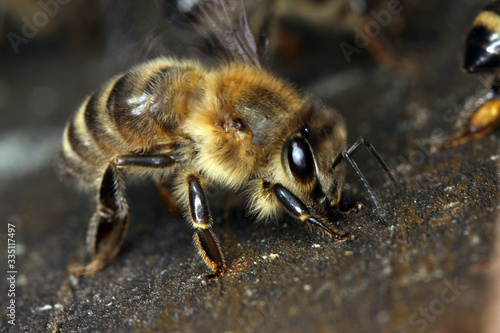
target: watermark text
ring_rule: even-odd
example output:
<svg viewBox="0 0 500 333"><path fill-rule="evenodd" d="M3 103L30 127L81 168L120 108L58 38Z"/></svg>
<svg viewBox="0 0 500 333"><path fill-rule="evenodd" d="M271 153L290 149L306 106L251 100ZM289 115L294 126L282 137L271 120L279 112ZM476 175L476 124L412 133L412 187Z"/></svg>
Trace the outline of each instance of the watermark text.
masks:
<svg viewBox="0 0 500 333"><path fill-rule="evenodd" d="M70 0L39 0L38 3L40 10L34 13L31 18L25 16L21 17L22 25L21 34L16 33L11 31L6 35L16 55L19 51L20 44L27 44L31 38L34 38L38 33L40 28L45 27L49 22L49 18L53 18L59 11L61 5L67 4Z"/></svg>
<svg viewBox="0 0 500 333"><path fill-rule="evenodd" d="M14 224L8 223L7 228L7 275L8 287L7 296L9 300L7 309L8 324L15 325L16 315L16 278L17 274L16 265L16 249L15 251L16 242L15 241L16 229Z"/></svg>

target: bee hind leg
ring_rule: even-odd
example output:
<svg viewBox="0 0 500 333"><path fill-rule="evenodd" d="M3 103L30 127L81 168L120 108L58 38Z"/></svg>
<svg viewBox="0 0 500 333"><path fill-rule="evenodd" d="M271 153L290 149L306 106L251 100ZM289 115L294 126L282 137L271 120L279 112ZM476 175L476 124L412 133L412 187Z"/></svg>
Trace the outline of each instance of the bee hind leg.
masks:
<svg viewBox="0 0 500 333"><path fill-rule="evenodd" d="M87 245L93 257L93 261L84 266L70 266L69 269L71 274L76 276L93 274L103 268L115 258L122 245L129 226L128 207L124 195L124 181L121 172L117 167L114 161L108 165L104 173L99 190L98 202L97 209L91 220L87 236Z"/></svg>

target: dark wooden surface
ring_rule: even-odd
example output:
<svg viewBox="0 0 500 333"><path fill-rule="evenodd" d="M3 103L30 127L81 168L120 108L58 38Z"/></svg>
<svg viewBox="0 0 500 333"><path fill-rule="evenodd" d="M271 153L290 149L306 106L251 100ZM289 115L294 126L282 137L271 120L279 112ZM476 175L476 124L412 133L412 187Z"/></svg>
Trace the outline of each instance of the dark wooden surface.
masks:
<svg viewBox="0 0 500 333"><path fill-rule="evenodd" d="M468 100L486 88L478 78L463 74L460 69L464 36L481 5L467 0L432 2L402 1L403 11L382 31L402 67L390 70L377 65L366 53L355 55L348 66L339 55L339 42L353 43L353 36L307 27L314 45L305 44L302 57L295 63L280 62L279 72L287 76L287 65L300 85L339 109L346 116L351 142L361 135L368 138L382 154L401 183L400 192L389 188L376 164L362 151L355 157L384 205L385 216L377 215L354 179L349 178L345 199L358 200L365 206L361 211L340 212L331 220L338 228L357 234L356 242L340 244L328 240L297 222L285 220L277 224L255 224L243 212L243 204L222 194L213 198L215 227L230 268L247 263L247 267L225 276L221 284L213 282L201 287L199 277L208 271L192 245L191 228L166 210L149 182L133 184L127 188L131 214L131 228L121 253L111 265L94 275L71 280L66 272L69 263L83 261L86 225L91 213L90 199L58 180L52 164L64 124L85 95L117 70L92 39L71 35L36 37L14 54L8 41L1 46L0 107L0 221L5 235L7 222L15 225L17 249L16 328L9 326L5 314L0 322L0 331L42 331L59 327L68 332L123 331L326 332L495 332L495 316L487 317L494 307L496 287L494 269L499 266L495 248L499 183L498 177L499 133L456 147L433 152L432 144L455 131L456 122ZM4 314L8 303L6 278L0 280L0 307ZM1 277L6 271L6 236L1 235ZM69 2L54 19L72 15ZM5 23L4 34L14 27Z"/></svg>

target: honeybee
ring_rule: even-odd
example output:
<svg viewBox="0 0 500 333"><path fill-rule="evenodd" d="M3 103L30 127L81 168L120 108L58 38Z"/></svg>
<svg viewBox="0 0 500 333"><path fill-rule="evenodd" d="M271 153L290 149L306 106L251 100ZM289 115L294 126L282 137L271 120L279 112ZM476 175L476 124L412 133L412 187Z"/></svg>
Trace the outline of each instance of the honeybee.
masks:
<svg viewBox="0 0 500 333"><path fill-rule="evenodd" d="M463 143L469 140L482 137L494 130L500 123L500 78L499 74L500 62L500 1L494 0L488 3L475 19L466 39L466 43L463 68L468 73L489 73L494 76L490 90L485 93L476 103L477 106L473 113L463 125L463 131L453 136L444 143L444 146L452 146Z"/></svg>
<svg viewBox="0 0 500 333"><path fill-rule="evenodd" d="M106 266L117 255L126 235L129 224L128 207L124 193L126 177L136 175L152 178L167 198L177 206L194 230L194 242L201 256L212 271L204 279L219 278L228 270L219 242L211 229L213 221L207 200L207 192L213 187L245 192L248 198L248 209L260 220L276 219L284 213L315 226L337 241L354 240L356 235L341 232L332 227L324 216L327 206L338 206L346 172L343 159L353 168L379 210L381 206L350 156L363 143L377 160L389 177L394 181L385 163L371 145L362 138L346 150L346 125L339 113L263 69L256 43L241 12L241 3L237 1L198 2L200 17L207 21L213 17L211 10L224 7L226 15L238 18L239 31L224 34L233 58L212 68L193 60L163 57L136 66L124 74L116 76L88 97L68 123L64 131L60 153L61 168L96 196L96 208L89 225L87 244L94 260L83 266L71 266L70 270L73 275L92 274ZM226 23L234 19L225 17Z"/></svg>

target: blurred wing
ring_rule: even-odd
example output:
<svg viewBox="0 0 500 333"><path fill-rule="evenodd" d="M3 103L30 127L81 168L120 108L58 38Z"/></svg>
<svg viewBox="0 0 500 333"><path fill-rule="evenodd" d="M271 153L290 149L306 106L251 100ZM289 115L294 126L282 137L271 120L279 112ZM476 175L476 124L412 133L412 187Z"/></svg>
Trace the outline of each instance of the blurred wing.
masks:
<svg viewBox="0 0 500 333"><path fill-rule="evenodd" d="M271 1L252 1L252 16L256 34L252 31L247 9L242 0L161 0L165 19L174 26L186 29L193 29L206 40L205 45L211 46L211 52L217 55L223 54L233 59L238 59L256 66L261 67L265 56L267 44L266 31L270 21Z"/></svg>
<svg viewBox="0 0 500 333"><path fill-rule="evenodd" d="M118 67L123 70L135 64L160 56L185 56L184 48L179 46L182 45L181 38L174 27L164 20L161 4L156 1L118 0L103 0L100 4L100 11L102 15L102 29L105 41L106 54L113 60L113 65Z"/></svg>
<svg viewBox="0 0 500 333"><path fill-rule="evenodd" d="M114 65L125 68L131 65L159 56L194 57L209 65L215 64L217 59L221 57L240 60L261 67L264 61L267 48L267 29L270 19L272 0L250 0L245 7L243 0L161 0L147 1L125 0L102 0L101 5L104 16L103 22L106 41L107 52L113 60Z"/></svg>

